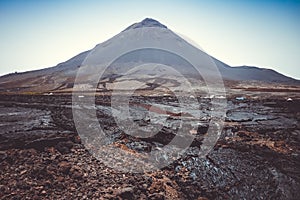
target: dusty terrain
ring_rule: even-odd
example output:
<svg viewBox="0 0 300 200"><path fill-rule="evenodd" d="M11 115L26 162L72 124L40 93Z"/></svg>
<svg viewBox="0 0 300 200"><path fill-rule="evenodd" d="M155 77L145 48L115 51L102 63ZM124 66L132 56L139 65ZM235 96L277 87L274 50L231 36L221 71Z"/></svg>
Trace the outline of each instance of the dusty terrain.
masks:
<svg viewBox="0 0 300 200"><path fill-rule="evenodd" d="M204 159L197 156L201 142L208 128L209 114L209 99L197 98L203 111L201 125L195 133L196 137L191 146L183 157L177 161L158 171L135 174L120 172L96 159L83 146L74 126L72 118L72 96L60 94L47 95L27 94L1 94L0 102L0 199L7 199L148 199L299 199L300 181L300 100L298 91L279 91L275 92L261 91L247 91L247 99L237 101L235 97L240 95L242 88L235 88L228 97L227 114L223 131L221 136L214 148ZM100 124L112 137L112 143L120 148L137 153L160 147L168 143L168 138L173 136L173 127L176 121L175 113L169 112L170 117L167 126L157 135L146 140L132 137L120 131L107 110L110 100L109 96L97 96L96 103L99 107L97 114ZM136 121L141 124L147 123L146 116L141 117L143 112L147 112L147 102L154 102L158 105L176 105L177 99L171 96L157 97L141 97L134 97L132 106L137 117ZM286 97L292 97L293 101L286 101Z"/></svg>

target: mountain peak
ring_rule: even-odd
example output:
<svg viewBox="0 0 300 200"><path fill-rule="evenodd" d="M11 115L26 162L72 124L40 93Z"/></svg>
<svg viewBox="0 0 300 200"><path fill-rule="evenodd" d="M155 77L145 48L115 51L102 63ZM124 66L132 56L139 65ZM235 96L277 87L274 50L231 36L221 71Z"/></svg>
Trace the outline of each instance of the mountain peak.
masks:
<svg viewBox="0 0 300 200"><path fill-rule="evenodd" d="M158 21L151 18L146 18L140 22L136 23L133 24L124 30L125 31L132 29L147 27L158 27L167 29L167 26L166 26L162 24Z"/></svg>

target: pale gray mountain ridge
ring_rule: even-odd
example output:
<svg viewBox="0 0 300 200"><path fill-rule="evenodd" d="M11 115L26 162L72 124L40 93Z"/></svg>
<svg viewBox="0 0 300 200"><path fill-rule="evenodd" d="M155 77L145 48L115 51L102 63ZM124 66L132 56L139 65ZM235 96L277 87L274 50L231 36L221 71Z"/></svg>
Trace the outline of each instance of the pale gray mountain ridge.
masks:
<svg viewBox="0 0 300 200"><path fill-rule="evenodd" d="M126 38L144 40L163 43L165 42L177 44L181 42L190 44L173 32L164 25L154 19L146 18L140 22L133 24L112 38L96 46L104 50L111 45L117 48L121 41L126 41ZM5 75L0 78L0 90L7 83L14 81L23 81L25 84L27 80L37 78L48 80L44 84L55 82L55 87L60 82L65 83L75 77L78 69L86 58L91 53L91 49L77 55L72 58L53 67L32 71L22 73ZM241 66L243 67L232 67L211 56L212 60L214 61L222 76L225 80L244 81L254 81L277 82L299 82L299 81L281 74L273 70L255 67ZM129 55L125 58L119 60L116 64L114 72L119 71L125 72L128 68L127 68L130 63L129 61L134 62L142 61L146 62L154 59L158 62L162 62L165 64L177 67L180 66L181 72L185 74L194 74L195 72L192 68L187 65L185 61L178 59L171 55L164 54L164 56L159 55L161 52L150 51L146 49L135 54ZM32 86L31 82L30 84L26 84L28 87ZM199 48L199 54L203 53ZM106 73L110 73L109 69Z"/></svg>
<svg viewBox="0 0 300 200"><path fill-rule="evenodd" d="M253 80L271 82L285 82L294 81L294 79L283 75L273 70L255 67L246 66L236 67L232 67L213 57L212 58L217 66L220 72L224 79L241 81L246 80ZM126 31L136 29L149 27L153 27L165 29L169 30L166 26L155 20L150 18L146 18L140 22L134 24L128 27L119 34L121 34ZM82 53L65 62L58 65L57 67L64 68L70 66L74 67L74 64L80 65L84 58L88 55L89 51ZM97 45L108 45L104 43L110 43L110 40L105 42ZM147 61L147 54L143 54L144 57Z"/></svg>
<svg viewBox="0 0 300 200"><path fill-rule="evenodd" d="M128 30L133 29L147 27L156 27L168 29L166 28L168 27L155 20L150 18L146 18L140 22L136 23L133 24L126 28L123 32Z"/></svg>

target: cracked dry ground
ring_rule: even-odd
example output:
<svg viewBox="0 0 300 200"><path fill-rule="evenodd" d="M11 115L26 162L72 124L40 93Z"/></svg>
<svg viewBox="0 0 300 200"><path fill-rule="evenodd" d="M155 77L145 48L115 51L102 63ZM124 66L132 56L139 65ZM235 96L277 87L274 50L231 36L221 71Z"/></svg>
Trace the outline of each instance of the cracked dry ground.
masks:
<svg viewBox="0 0 300 200"><path fill-rule="evenodd" d="M201 144L201 139L207 128L204 123L196 133L195 145L191 146L182 158L159 171L137 174L123 173L117 171L91 156L81 143L72 121L71 96L2 95L0 106L0 199L300 199L299 193L300 187L300 161L299 157L300 131L299 122L300 116L299 101L287 102L275 99L240 102L228 99L228 110L224 129L220 138L212 152L202 159L197 156L199 150L197 144ZM164 143L164 134L169 135L170 127L165 129L153 141L135 139L117 130L110 117L103 112L99 112L98 116L103 128L111 132L116 144L124 149L136 152L152 149ZM99 97L96 104L103 105L110 100L105 97ZM167 99L154 97L153 101L164 103ZM203 106L205 111L207 102L203 101ZM146 102L141 97L137 102Z"/></svg>

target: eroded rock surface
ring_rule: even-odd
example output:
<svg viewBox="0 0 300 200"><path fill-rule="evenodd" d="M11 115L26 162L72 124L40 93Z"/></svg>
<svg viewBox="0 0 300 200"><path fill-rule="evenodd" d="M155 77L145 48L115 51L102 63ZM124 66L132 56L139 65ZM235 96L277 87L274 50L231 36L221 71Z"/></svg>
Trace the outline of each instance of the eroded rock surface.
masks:
<svg viewBox="0 0 300 200"><path fill-rule="evenodd" d="M109 139L110 144L134 154L151 151L164 146L175 136L178 126L179 116L190 120L190 133L195 135L194 141L182 157L161 170L136 174L117 171L111 166L105 165L90 154L82 144L73 122L70 96L56 95L50 96L2 95L0 105L0 199L90 199L94 198L113 199L252 199L299 199L300 181L300 118L299 99L289 103L283 100L271 99L249 100L241 102L229 99L227 114L223 131L213 150L204 158L199 157L200 148L208 128L210 108L208 99L199 99L200 118L193 118L193 109L180 110L177 101L174 97L137 97L132 100L130 112L135 122L141 127L165 125L155 136L144 138L130 136L120 129L113 118L110 106L110 98L105 96L96 98L97 112L98 121ZM147 105L154 102L155 106L150 114Z"/></svg>

